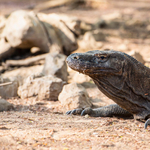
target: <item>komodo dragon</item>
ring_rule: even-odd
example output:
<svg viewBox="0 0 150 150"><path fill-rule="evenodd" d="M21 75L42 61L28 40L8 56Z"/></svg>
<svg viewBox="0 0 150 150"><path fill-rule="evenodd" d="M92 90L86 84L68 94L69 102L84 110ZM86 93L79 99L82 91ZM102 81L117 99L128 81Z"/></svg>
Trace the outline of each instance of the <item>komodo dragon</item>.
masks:
<svg viewBox="0 0 150 150"><path fill-rule="evenodd" d="M111 105L94 109L90 108L83 109L81 108L73 110L67 112L67 114L78 114L85 115L87 114L91 116L98 117L110 117L114 116L125 117L133 117L138 120L147 120L145 124L145 129L150 123L150 69L142 64L132 57L122 52L115 51L111 50L110 51L106 51L92 50L94 51L89 51L85 53L75 53L70 55L66 60L70 68L74 70L87 75L91 77L101 92L102 92L116 103Z"/></svg>

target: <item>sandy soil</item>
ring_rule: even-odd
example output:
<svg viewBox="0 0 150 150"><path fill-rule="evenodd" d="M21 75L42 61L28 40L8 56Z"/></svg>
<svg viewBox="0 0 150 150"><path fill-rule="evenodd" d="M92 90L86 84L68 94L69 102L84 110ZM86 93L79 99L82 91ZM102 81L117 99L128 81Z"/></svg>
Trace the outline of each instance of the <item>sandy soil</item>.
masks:
<svg viewBox="0 0 150 150"><path fill-rule="evenodd" d="M10 99L8 101L14 104L16 108L15 111L5 112L0 112L0 149L10 149L19 150L23 149L28 150L32 149L67 150L81 150L90 149L94 150L107 149L118 149L146 150L150 149L150 126L145 131L144 127L144 123L132 119L110 118L100 118L102 117L95 118L87 116L83 117L79 116L68 116L62 113L59 102L52 102L42 101L38 102L33 99L26 99L22 100L18 98ZM111 29L101 29L107 36L107 41L104 42L103 48L108 48L119 49L120 44L125 44L128 48L123 51L127 52L134 50L138 50L149 65L150 55L150 28L149 23L150 13L150 4L148 0L143 1L141 0L123 1L109 0L108 2L103 4L99 9L80 9L82 8L71 9L64 7L44 11L45 13L56 12L62 13L70 15L74 15L89 22L94 22L103 15L111 14L115 12L119 13L123 16L121 22L125 22L129 19L136 20L136 27L131 24L126 29L122 29L121 26ZM19 8L23 8L42 2L39 0L35 1L35 0L28 1L22 0L16 0L9 2L0 0L0 13L5 14L10 13L10 12ZM93 99L96 104L102 106L113 103L111 100L106 97L91 83L86 87L89 94Z"/></svg>

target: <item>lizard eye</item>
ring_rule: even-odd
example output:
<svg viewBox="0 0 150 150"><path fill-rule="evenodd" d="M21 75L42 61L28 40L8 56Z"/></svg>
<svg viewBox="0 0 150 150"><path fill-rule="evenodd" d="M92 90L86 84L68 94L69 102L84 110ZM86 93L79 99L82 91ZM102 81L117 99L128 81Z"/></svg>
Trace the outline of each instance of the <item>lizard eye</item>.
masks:
<svg viewBox="0 0 150 150"><path fill-rule="evenodd" d="M102 62L105 62L107 60L108 56L107 55L99 54L95 54L96 57L97 55L97 59Z"/></svg>
<svg viewBox="0 0 150 150"><path fill-rule="evenodd" d="M101 56L100 59L102 59L102 60L106 58L105 56Z"/></svg>

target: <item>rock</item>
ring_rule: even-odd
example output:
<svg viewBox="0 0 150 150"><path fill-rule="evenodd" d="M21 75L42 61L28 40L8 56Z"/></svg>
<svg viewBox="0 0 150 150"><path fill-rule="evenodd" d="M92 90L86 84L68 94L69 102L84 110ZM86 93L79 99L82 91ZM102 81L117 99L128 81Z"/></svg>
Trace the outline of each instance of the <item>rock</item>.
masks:
<svg viewBox="0 0 150 150"><path fill-rule="evenodd" d="M64 45L62 44L64 44L61 39L59 34L57 33L62 31L60 30L62 29L57 29L59 28L55 27L55 22L54 25L52 25L48 23L44 20L41 20L41 21L45 28L45 30L47 34L49 40L51 44L50 47L50 52L53 53L53 52L56 53L62 53L62 54L64 53L63 48ZM61 22L57 21L56 24L58 24ZM68 42L69 44L69 41Z"/></svg>
<svg viewBox="0 0 150 150"><path fill-rule="evenodd" d="M1 15L0 16L0 33L1 33L5 25L6 21L7 20L5 16Z"/></svg>
<svg viewBox="0 0 150 150"><path fill-rule="evenodd" d="M56 19L63 22L68 26L68 28L72 31L77 35L79 36L81 33L81 27L80 29L81 23L81 19L80 21L77 17L65 15L63 14L59 14L51 13L53 14L49 14L48 17L52 19L51 20L58 18Z"/></svg>
<svg viewBox="0 0 150 150"><path fill-rule="evenodd" d="M88 76L83 74L81 74L77 72L76 72L73 77L72 79L74 83L75 82L77 83L90 82L91 80L92 79Z"/></svg>
<svg viewBox="0 0 150 150"><path fill-rule="evenodd" d="M146 22L145 22L139 19L132 19L134 18L128 20L125 22L125 26L126 28L130 27L128 28L135 27L142 27L146 25L148 23Z"/></svg>
<svg viewBox="0 0 150 150"><path fill-rule="evenodd" d="M122 17L121 13L117 12L112 12L114 13L107 14L100 17L104 20L108 20L106 21L110 20L119 19Z"/></svg>
<svg viewBox="0 0 150 150"><path fill-rule="evenodd" d="M101 30L97 29L98 30L93 30L91 33L96 41L105 41L106 39L105 35L104 34Z"/></svg>
<svg viewBox="0 0 150 150"><path fill-rule="evenodd" d="M65 55L69 55L70 53L78 48L76 37L74 33L72 31L73 29L69 28L69 23L65 22L66 20L65 18L63 22L63 18L59 17L58 15L54 14L47 15L42 13L38 13L38 16L42 22L44 22L48 23L51 27L47 27L52 43L54 43L56 47L58 44L60 48L60 45L63 52ZM74 32L76 32L75 28L74 28Z"/></svg>
<svg viewBox="0 0 150 150"><path fill-rule="evenodd" d="M10 103L4 99L0 99L0 112L4 111L8 111L9 110L14 109L14 108L13 104Z"/></svg>
<svg viewBox="0 0 150 150"><path fill-rule="evenodd" d="M12 55L13 53L14 55L15 50L8 42L5 38L1 38L0 41L0 60L5 59Z"/></svg>
<svg viewBox="0 0 150 150"><path fill-rule="evenodd" d="M105 35L99 30L95 30L93 31L89 31L84 34L83 38L78 40L78 44L81 49L100 49L103 45L104 44L100 41L104 41L105 39Z"/></svg>
<svg viewBox="0 0 150 150"><path fill-rule="evenodd" d="M134 51L130 51L128 54L133 57L140 62L144 64L145 64L145 60L144 60L142 55L140 53L133 50Z"/></svg>
<svg viewBox="0 0 150 150"><path fill-rule="evenodd" d="M105 14L107 15L102 15L101 18L98 19L94 25L95 30L96 29L101 28L110 28L115 29L120 27L120 23L121 24L125 23L121 20L122 16L121 13L117 12L113 12L115 13Z"/></svg>
<svg viewBox="0 0 150 150"><path fill-rule="evenodd" d="M92 104L89 97L87 92L84 87L79 84L75 83L71 83L71 84L64 85L62 92L60 93L58 98L61 103L61 105L63 108L64 112L78 108L84 108L91 107L92 105Z"/></svg>
<svg viewBox="0 0 150 150"><path fill-rule="evenodd" d="M146 29L149 31L150 31L150 25L147 25Z"/></svg>
<svg viewBox="0 0 150 150"><path fill-rule="evenodd" d="M93 30L95 26L92 24L82 21L81 22L80 26L81 30L81 33L82 35L86 33L88 31L89 31Z"/></svg>
<svg viewBox="0 0 150 150"><path fill-rule="evenodd" d="M105 28L107 25L106 21L100 18L100 20L99 18L95 24L94 25L95 30L96 29L101 28Z"/></svg>
<svg viewBox="0 0 150 150"><path fill-rule="evenodd" d="M33 47L38 47L44 52L49 52L50 43L49 42L44 28L40 21L33 12L23 11L24 10L20 10L13 12L8 18L4 29L2 33L2 37L4 37L9 42L12 47L18 48L25 49Z"/></svg>
<svg viewBox="0 0 150 150"><path fill-rule="evenodd" d="M21 85L18 89L18 94L22 99L27 98L33 97L37 97L38 100L55 100L53 101L58 100L58 96L62 89L64 82L59 78L57 78L51 75L45 76L41 75L33 75L29 76L22 86Z"/></svg>
<svg viewBox="0 0 150 150"><path fill-rule="evenodd" d="M53 75L57 77L62 79L62 80L67 82L67 77L68 75L67 70L67 66L65 60L66 60L66 56L62 54L53 53L49 53L51 54L48 54L45 60L45 62L44 66L43 71L42 71L44 75Z"/></svg>
<svg viewBox="0 0 150 150"><path fill-rule="evenodd" d="M120 44L117 48L117 50L122 51L128 51L129 49L127 45L125 44Z"/></svg>
<svg viewBox="0 0 150 150"><path fill-rule="evenodd" d="M2 86L0 86L0 96L3 98L7 98L16 97L17 95L18 88L20 83L21 77L17 76L19 77L15 77L5 78L0 77L0 84L5 84ZM11 83L7 85L6 83Z"/></svg>

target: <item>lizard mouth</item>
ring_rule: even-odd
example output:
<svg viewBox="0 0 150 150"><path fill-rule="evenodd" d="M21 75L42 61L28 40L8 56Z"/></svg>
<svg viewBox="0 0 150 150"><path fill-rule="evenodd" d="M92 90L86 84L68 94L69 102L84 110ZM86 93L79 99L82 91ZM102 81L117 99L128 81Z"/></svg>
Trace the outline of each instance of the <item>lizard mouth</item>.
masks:
<svg viewBox="0 0 150 150"><path fill-rule="evenodd" d="M119 74L117 73L119 72L114 69L110 68L105 69L107 68L100 68L96 69L98 68L95 68L91 69L85 69L79 70L81 71L77 70L75 71L79 71L79 72L90 76L93 75L104 75L105 73L105 75L109 73L110 74L117 74L115 73ZM121 73L120 71L119 75Z"/></svg>

